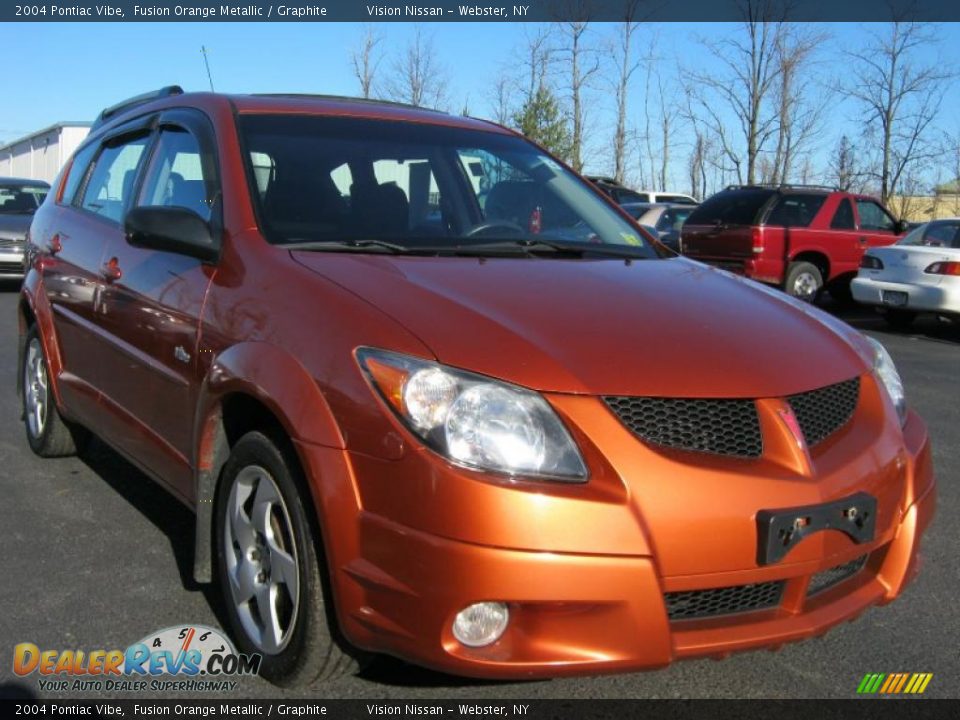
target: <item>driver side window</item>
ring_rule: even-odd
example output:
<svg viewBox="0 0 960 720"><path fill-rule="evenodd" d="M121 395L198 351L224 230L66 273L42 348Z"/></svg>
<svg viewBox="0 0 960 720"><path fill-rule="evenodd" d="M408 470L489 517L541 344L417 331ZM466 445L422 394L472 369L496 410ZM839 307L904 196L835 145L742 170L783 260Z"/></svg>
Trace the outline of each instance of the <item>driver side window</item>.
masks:
<svg viewBox="0 0 960 720"><path fill-rule="evenodd" d="M860 228L864 230L873 230L891 232L895 231L895 222L891 216L879 205L875 202L868 200L856 200L857 208L860 220Z"/></svg>
<svg viewBox="0 0 960 720"><path fill-rule="evenodd" d="M146 176L138 205L149 206L182 207L193 211L206 221L210 222L213 202L216 196L212 178L206 177L198 141L190 132L177 128L167 128L161 133Z"/></svg>

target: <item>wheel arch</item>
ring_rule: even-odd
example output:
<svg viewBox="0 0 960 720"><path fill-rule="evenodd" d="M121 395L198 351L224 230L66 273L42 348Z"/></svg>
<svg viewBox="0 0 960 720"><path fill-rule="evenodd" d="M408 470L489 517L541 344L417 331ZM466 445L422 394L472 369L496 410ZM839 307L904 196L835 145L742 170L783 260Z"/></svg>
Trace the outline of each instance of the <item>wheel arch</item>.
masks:
<svg viewBox="0 0 960 720"><path fill-rule="evenodd" d="M811 249L809 250L804 250L793 255L790 260L791 263L804 262L808 262L814 265L820 270L823 281L825 285L830 279L831 265L829 257L825 251Z"/></svg>
<svg viewBox="0 0 960 720"><path fill-rule="evenodd" d="M282 434L290 443L301 470L306 472L307 464L298 449L299 442L338 448L344 448L344 439L321 389L305 367L281 348L266 343L252 342L234 346L217 357L212 363L201 386L195 425L194 458L196 524L194 558L194 579L198 582L210 582L213 578L213 511L220 476L234 443L250 430L264 430ZM308 490L312 493L314 484L307 481ZM315 508L318 499L310 495Z"/></svg>

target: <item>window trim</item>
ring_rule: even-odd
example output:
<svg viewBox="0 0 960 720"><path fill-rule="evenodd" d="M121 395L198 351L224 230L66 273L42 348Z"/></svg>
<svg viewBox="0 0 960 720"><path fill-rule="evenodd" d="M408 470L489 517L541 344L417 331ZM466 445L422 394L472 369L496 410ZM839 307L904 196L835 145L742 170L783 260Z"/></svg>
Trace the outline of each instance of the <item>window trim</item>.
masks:
<svg viewBox="0 0 960 720"><path fill-rule="evenodd" d="M105 150L114 146L124 144L144 136L147 140L143 153L139 159L131 195L136 195L145 162L150 156L155 140L155 130L151 122L156 117L151 115L149 123L144 123L142 118L123 126L116 131L101 138L96 152L88 167L82 184L78 186L71 206L88 216L96 218L113 226L123 228L123 217L129 209L129 198L123 203L123 214L119 222L108 216L91 211L82 204L88 188L93 172Z"/></svg>

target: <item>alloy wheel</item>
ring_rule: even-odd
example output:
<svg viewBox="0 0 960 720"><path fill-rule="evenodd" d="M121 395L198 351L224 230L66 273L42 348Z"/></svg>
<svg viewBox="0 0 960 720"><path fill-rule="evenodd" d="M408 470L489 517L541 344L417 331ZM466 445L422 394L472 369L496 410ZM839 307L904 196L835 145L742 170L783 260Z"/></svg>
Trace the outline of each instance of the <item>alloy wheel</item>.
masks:
<svg viewBox="0 0 960 720"><path fill-rule="evenodd" d="M251 464L239 472L229 494L224 525L224 552L231 596L242 627L251 641L265 653L276 654L282 651L290 641L298 618L300 576L297 550L289 513L276 483L263 467Z"/></svg>

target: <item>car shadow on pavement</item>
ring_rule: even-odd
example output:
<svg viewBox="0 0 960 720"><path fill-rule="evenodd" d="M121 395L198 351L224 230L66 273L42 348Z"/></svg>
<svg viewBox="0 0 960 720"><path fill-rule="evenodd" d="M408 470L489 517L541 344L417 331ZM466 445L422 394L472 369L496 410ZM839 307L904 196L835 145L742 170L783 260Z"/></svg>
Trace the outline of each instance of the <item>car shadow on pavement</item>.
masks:
<svg viewBox="0 0 960 720"><path fill-rule="evenodd" d="M507 684L502 680L485 680L451 675L410 664L399 659L387 656L378 656L357 676L361 679L381 685L405 688L469 688ZM511 680L511 684L529 684L545 682L550 680Z"/></svg>
<svg viewBox="0 0 960 720"><path fill-rule="evenodd" d="M202 592L221 627L227 627L227 621L216 585L197 583L193 578L193 559L195 531L195 515L166 490L97 438L93 437L78 458L94 473L168 537L184 590L191 592Z"/></svg>
<svg viewBox="0 0 960 720"><path fill-rule="evenodd" d="M943 320L931 315L920 315L908 329L897 329L888 324L879 312L871 308L853 305L832 304L824 302L820 308L834 315L860 331L868 331L886 335L922 338L952 344L960 344L960 319L952 321Z"/></svg>
<svg viewBox="0 0 960 720"><path fill-rule="evenodd" d="M0 682L0 699L13 700L31 700L39 697L34 688L24 683L7 681L8 682Z"/></svg>

